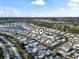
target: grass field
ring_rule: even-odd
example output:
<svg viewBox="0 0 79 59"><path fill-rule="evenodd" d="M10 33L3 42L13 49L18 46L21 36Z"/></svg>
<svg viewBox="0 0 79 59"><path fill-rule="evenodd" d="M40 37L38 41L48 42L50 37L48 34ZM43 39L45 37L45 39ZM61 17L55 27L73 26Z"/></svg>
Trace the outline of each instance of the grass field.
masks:
<svg viewBox="0 0 79 59"><path fill-rule="evenodd" d="M31 23L35 25L42 26L40 27L45 27L58 30L67 32L77 34L79 34L79 21L75 20L71 21L73 20L70 20L66 21L68 20L64 21L53 21L53 20L49 23L50 22L36 20L32 20L28 23Z"/></svg>
<svg viewBox="0 0 79 59"><path fill-rule="evenodd" d="M2 48L0 48L0 59L4 59L3 56Z"/></svg>

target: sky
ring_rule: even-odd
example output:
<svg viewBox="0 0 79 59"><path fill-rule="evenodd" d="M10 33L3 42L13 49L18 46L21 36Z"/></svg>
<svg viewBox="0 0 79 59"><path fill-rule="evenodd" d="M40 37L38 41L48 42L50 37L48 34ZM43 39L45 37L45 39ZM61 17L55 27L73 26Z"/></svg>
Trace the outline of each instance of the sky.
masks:
<svg viewBox="0 0 79 59"><path fill-rule="evenodd" d="M79 15L79 0L0 0L0 17L78 17Z"/></svg>

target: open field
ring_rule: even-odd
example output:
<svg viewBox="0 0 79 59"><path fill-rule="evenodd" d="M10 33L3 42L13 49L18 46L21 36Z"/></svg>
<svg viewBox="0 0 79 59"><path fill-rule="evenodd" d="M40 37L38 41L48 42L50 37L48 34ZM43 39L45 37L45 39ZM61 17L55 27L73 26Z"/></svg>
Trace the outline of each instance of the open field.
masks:
<svg viewBox="0 0 79 59"><path fill-rule="evenodd" d="M53 20L49 21L51 20L32 20L30 21L29 22L29 23L33 23L32 24L40 26L54 29L58 30L72 33L79 34L79 20L60 20L62 21L55 20L57 21Z"/></svg>
<svg viewBox="0 0 79 59"><path fill-rule="evenodd" d="M0 50L0 59L3 59L3 52L1 47Z"/></svg>

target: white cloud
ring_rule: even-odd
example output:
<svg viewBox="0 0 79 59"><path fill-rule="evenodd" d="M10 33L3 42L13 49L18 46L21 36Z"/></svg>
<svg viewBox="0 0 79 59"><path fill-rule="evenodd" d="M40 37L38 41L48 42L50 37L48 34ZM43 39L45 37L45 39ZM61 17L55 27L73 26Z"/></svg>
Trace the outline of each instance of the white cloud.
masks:
<svg viewBox="0 0 79 59"><path fill-rule="evenodd" d="M15 13L19 12L17 10L13 10L14 14Z"/></svg>
<svg viewBox="0 0 79 59"><path fill-rule="evenodd" d="M2 10L0 10L0 15L1 17L5 15L5 12Z"/></svg>
<svg viewBox="0 0 79 59"><path fill-rule="evenodd" d="M78 10L78 7L72 7L72 10Z"/></svg>
<svg viewBox="0 0 79 59"><path fill-rule="evenodd" d="M72 2L68 3L68 6L74 7L72 6L78 6L77 3L70 3Z"/></svg>
<svg viewBox="0 0 79 59"><path fill-rule="evenodd" d="M34 0L36 1L32 1L31 4L43 6L46 4L44 0Z"/></svg>
<svg viewBox="0 0 79 59"><path fill-rule="evenodd" d="M47 9L46 5L44 8Z"/></svg>
<svg viewBox="0 0 79 59"><path fill-rule="evenodd" d="M1 9L0 13L0 17L71 17L69 16L74 17L72 16L76 17L79 16L79 10L75 10L77 11L70 9L66 9L62 7L63 8L61 8L57 10L52 10L45 12L47 13L43 13L31 12L33 11L30 12L17 10L7 11L2 11ZM77 9L75 7L72 9Z"/></svg>
<svg viewBox="0 0 79 59"><path fill-rule="evenodd" d="M62 7L61 10L63 11L65 8Z"/></svg>
<svg viewBox="0 0 79 59"><path fill-rule="evenodd" d="M69 9L75 10L79 10L79 0L69 0L69 3L67 5L71 8Z"/></svg>
<svg viewBox="0 0 79 59"><path fill-rule="evenodd" d="M79 17L79 11L77 10L78 11L72 10L65 10L65 8L62 12L62 10L52 11L50 14L51 17Z"/></svg>
<svg viewBox="0 0 79 59"><path fill-rule="evenodd" d="M1 10L0 13L1 14L3 14L5 12Z"/></svg>
<svg viewBox="0 0 79 59"><path fill-rule="evenodd" d="M1 9L0 13L0 17L45 17L47 15L43 13L41 13L29 12L17 10L7 11L8 10L2 11Z"/></svg>
<svg viewBox="0 0 79 59"><path fill-rule="evenodd" d="M68 4L68 6L79 6L79 0L70 0Z"/></svg>
<svg viewBox="0 0 79 59"><path fill-rule="evenodd" d="M70 0L70 1L75 3L79 3L79 0Z"/></svg>

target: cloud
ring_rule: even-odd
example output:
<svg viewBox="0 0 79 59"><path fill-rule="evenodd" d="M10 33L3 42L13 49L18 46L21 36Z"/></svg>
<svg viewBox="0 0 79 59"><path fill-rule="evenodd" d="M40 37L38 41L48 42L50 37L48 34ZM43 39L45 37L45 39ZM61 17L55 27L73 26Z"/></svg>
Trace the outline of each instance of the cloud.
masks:
<svg viewBox="0 0 79 59"><path fill-rule="evenodd" d="M0 17L45 17L47 15L43 13L30 12L17 10L10 10L12 11L6 10L0 10Z"/></svg>
<svg viewBox="0 0 79 59"><path fill-rule="evenodd" d="M65 8L62 7L61 10L63 11Z"/></svg>
<svg viewBox="0 0 79 59"><path fill-rule="evenodd" d="M46 5L44 8L47 9Z"/></svg>
<svg viewBox="0 0 79 59"><path fill-rule="evenodd" d="M79 11L77 9L76 11L71 9L67 10L69 9L65 9L62 11L61 9L56 11L51 11L50 15L48 12L48 14L52 17L79 17Z"/></svg>
<svg viewBox="0 0 79 59"><path fill-rule="evenodd" d="M76 10L79 9L79 0L69 0L68 4L67 4L72 10Z"/></svg>
<svg viewBox="0 0 79 59"><path fill-rule="evenodd" d="M1 14L3 14L5 12L1 10L0 13Z"/></svg>
<svg viewBox="0 0 79 59"><path fill-rule="evenodd" d="M78 10L78 7L72 7L72 10Z"/></svg>
<svg viewBox="0 0 79 59"><path fill-rule="evenodd" d="M32 1L31 4L42 6L44 6L46 4L44 0L34 0L36 1Z"/></svg>
<svg viewBox="0 0 79 59"><path fill-rule="evenodd" d="M4 11L0 10L0 15L1 17L4 13Z"/></svg>
<svg viewBox="0 0 79 59"><path fill-rule="evenodd" d="M79 3L79 0L70 0L70 1L75 3Z"/></svg>
<svg viewBox="0 0 79 59"><path fill-rule="evenodd" d="M29 11L31 12L26 11L18 10L15 9L10 11L5 10L1 10L0 13L0 17L75 17L79 16L79 10L75 10L77 11L70 9L66 9L63 7L57 10L52 10L45 12L47 13L40 12L42 13L38 12L40 13ZM75 9L75 8L76 7L72 8Z"/></svg>
<svg viewBox="0 0 79 59"><path fill-rule="evenodd" d="M70 3L72 2L68 3L68 6L74 7L72 6L78 6L77 3Z"/></svg>
<svg viewBox="0 0 79 59"><path fill-rule="evenodd" d="M72 6L71 7L75 6L75 7L79 6L79 0L70 0L68 4L68 6Z"/></svg>

